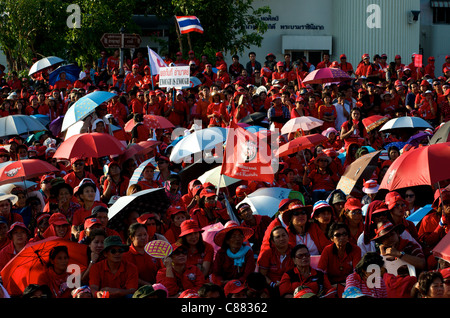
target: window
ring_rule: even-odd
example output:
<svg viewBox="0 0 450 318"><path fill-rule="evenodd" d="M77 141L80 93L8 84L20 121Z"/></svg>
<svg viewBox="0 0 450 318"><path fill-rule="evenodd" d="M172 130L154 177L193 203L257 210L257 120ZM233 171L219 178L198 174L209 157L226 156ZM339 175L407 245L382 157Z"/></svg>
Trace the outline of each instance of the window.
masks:
<svg viewBox="0 0 450 318"><path fill-rule="evenodd" d="M433 10L433 23L436 24L450 24L450 1L446 0L446 1L439 0L441 1L437 1L431 0L430 4Z"/></svg>

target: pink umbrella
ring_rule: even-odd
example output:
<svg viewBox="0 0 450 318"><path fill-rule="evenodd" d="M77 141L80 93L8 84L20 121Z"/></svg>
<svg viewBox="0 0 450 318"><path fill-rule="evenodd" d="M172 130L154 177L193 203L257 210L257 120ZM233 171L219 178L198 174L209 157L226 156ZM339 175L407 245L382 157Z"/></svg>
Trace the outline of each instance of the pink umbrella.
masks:
<svg viewBox="0 0 450 318"><path fill-rule="evenodd" d="M320 84L340 82L352 80L352 78L345 72L338 68L320 68L322 69L317 69L313 71L306 76L303 81L304 84Z"/></svg>

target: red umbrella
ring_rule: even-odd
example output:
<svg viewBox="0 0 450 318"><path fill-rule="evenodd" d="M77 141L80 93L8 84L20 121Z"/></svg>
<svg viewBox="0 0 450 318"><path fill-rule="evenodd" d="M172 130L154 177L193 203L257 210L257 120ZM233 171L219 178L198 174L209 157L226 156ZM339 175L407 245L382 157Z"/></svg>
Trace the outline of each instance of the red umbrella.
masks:
<svg viewBox="0 0 450 318"><path fill-rule="evenodd" d="M363 119L362 122L368 132L380 126L385 123L389 120L389 117L385 116L377 115L373 115Z"/></svg>
<svg viewBox="0 0 450 318"><path fill-rule="evenodd" d="M56 151L53 157L56 158L61 158L68 159L77 157L88 158L97 158L105 156L122 154L127 148L117 138L106 133L94 133L84 133L72 136L63 142Z"/></svg>
<svg viewBox="0 0 450 318"><path fill-rule="evenodd" d="M426 146L411 150L403 154L393 162L387 171L380 185L380 189L386 189L390 191L407 187L423 185L431 185L450 178L450 169L449 165L450 159L450 142Z"/></svg>
<svg viewBox="0 0 450 318"><path fill-rule="evenodd" d="M313 147L327 140L325 136L317 133L317 134L308 135L299 137L281 146L277 151L276 155L280 157L286 156L304 149Z"/></svg>
<svg viewBox="0 0 450 318"><path fill-rule="evenodd" d="M432 250L433 254L434 257L441 258L447 261L448 262L450 262L450 237L449 233L447 233Z"/></svg>
<svg viewBox="0 0 450 318"><path fill-rule="evenodd" d="M174 128L175 126L166 118L161 116L153 115L145 115L143 116L144 118L143 123L146 128L151 129L163 129ZM133 118L126 123L124 128L126 132L131 132L136 123Z"/></svg>
<svg viewBox="0 0 450 318"><path fill-rule="evenodd" d="M154 149L153 147L162 143L161 141L149 140L145 141L143 141L136 144L132 144L121 156L120 160L123 162L130 158L134 156L144 155Z"/></svg>
<svg viewBox="0 0 450 318"><path fill-rule="evenodd" d="M55 237L51 237L37 242L27 244L18 254L5 265L0 274L2 278L4 286L10 295L21 295L26 286L37 282L39 275L45 271L45 266L49 259L49 252L56 246L67 246L69 254L69 264L76 264L80 266L80 274L86 269L88 261L87 256L87 245L78 243Z"/></svg>
<svg viewBox="0 0 450 318"><path fill-rule="evenodd" d="M311 72L304 78L303 83L306 84L320 84L338 82L346 81L353 79L347 73L340 69L336 68L320 68L322 69L317 69Z"/></svg>
<svg viewBox="0 0 450 318"><path fill-rule="evenodd" d="M60 171L56 167L47 162L43 160L37 159L25 159L27 160L12 161L8 164L1 166L0 171L0 184L6 184L14 182L24 181L24 180L42 176L44 174Z"/></svg>

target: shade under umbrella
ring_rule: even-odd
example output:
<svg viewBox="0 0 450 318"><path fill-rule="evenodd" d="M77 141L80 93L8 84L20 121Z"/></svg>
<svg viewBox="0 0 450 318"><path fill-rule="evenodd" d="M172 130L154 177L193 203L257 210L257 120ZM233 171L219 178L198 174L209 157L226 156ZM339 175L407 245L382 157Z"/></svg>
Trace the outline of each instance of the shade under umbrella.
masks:
<svg viewBox="0 0 450 318"><path fill-rule="evenodd" d="M369 180L377 167L378 158L381 152L382 151L378 151L366 154L357 159L348 166L337 184L336 189L342 190L346 195L353 194L358 196L362 196L363 192L361 191L363 184L363 180Z"/></svg>
<svg viewBox="0 0 450 318"><path fill-rule="evenodd" d="M153 212L157 213L164 214L170 205L170 202L165 192L165 188L157 188L153 189L143 190L130 195L120 197L109 209L108 214L109 221L107 226L117 231L123 231L126 226L125 220L131 212L136 212L140 215L147 212L149 213Z"/></svg>
<svg viewBox="0 0 450 318"><path fill-rule="evenodd" d="M34 132L43 131L47 129L39 120L30 116L24 115L8 115L10 116L0 117L0 137L16 135L28 134Z"/></svg>
<svg viewBox="0 0 450 318"><path fill-rule="evenodd" d="M419 117L415 117L406 116L402 117L394 118L385 123L380 129L380 131L386 131L396 129L420 129L433 128L428 122L423 119Z"/></svg>
<svg viewBox="0 0 450 318"><path fill-rule="evenodd" d="M63 62L64 62L64 60L58 57L54 56L50 56L43 58L34 63L31 67L28 74L29 76L45 69L52 66L55 66Z"/></svg>
<svg viewBox="0 0 450 318"><path fill-rule="evenodd" d="M333 83L352 80L348 73L338 68L321 68L315 70L311 72L304 78L303 83L306 84L318 84Z"/></svg>
<svg viewBox="0 0 450 318"><path fill-rule="evenodd" d="M88 158L96 158L113 155L121 155L127 148L116 138L106 133L96 133L85 133L72 136L63 142L57 149L53 157L56 158L61 158L68 159L77 157Z"/></svg>

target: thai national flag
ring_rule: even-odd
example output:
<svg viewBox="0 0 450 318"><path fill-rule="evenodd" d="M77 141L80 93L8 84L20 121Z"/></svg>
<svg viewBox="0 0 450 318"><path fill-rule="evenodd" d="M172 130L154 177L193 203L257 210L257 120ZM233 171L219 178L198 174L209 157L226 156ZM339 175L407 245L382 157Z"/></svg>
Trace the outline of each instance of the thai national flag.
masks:
<svg viewBox="0 0 450 318"><path fill-rule="evenodd" d="M198 18L195 16L176 16L177 21L181 34L189 33L190 32L196 32L203 33L203 29Z"/></svg>

